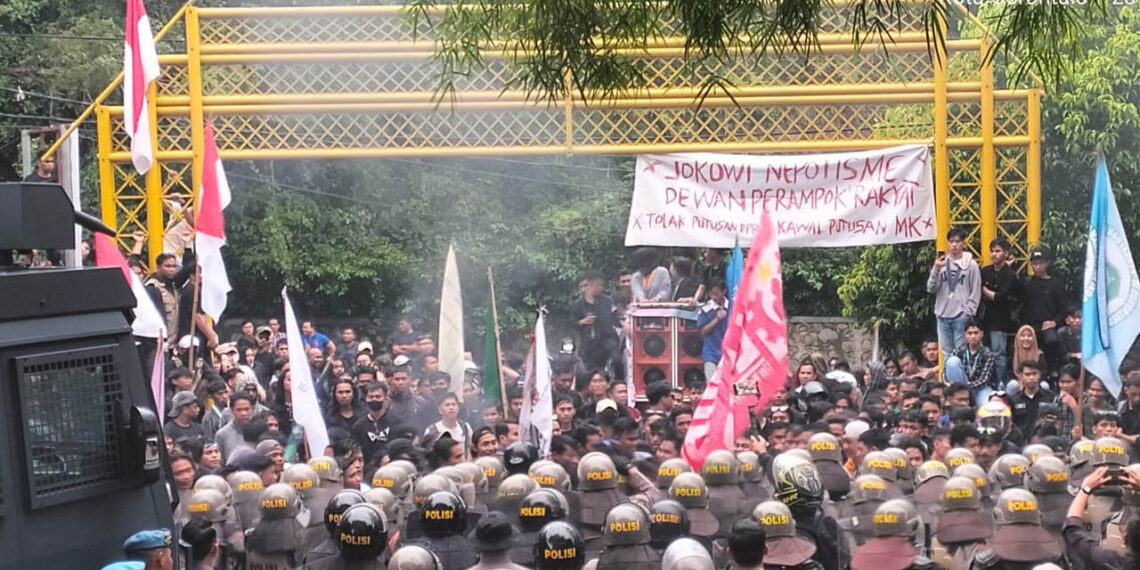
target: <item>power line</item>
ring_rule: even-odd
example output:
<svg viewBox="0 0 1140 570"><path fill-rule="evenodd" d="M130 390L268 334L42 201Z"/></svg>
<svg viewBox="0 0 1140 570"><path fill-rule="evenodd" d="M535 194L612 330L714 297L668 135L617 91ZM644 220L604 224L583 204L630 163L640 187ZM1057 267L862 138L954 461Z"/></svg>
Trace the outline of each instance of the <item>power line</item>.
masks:
<svg viewBox="0 0 1140 570"><path fill-rule="evenodd" d="M74 103L86 106L92 103L89 101L83 101L62 97L44 94L22 89L23 88L0 87L0 90L27 96L69 103Z"/></svg>
<svg viewBox="0 0 1140 570"><path fill-rule="evenodd" d="M75 120L60 117L45 115L12 114L8 113L0 112L0 117L19 119L44 120L45 121L56 121L69 124Z"/></svg>

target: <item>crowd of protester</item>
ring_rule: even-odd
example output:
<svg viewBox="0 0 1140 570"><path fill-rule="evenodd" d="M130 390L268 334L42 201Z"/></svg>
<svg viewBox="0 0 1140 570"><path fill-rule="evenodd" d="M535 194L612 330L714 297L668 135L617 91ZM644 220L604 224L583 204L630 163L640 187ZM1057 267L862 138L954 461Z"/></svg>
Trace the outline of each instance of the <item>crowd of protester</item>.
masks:
<svg viewBox="0 0 1140 570"><path fill-rule="evenodd" d="M879 361L850 364L846 354L812 354L792 366L785 385L751 413L751 424L731 449L713 452L698 466L681 459L682 446L706 382L649 383L631 407L621 357L624 311L631 304L673 302L697 310L708 374L715 370L729 314L724 254L708 249L700 264L681 256L662 266L655 250L640 249L610 295L603 274L584 273L571 317L578 327L577 352L551 357L553 432L546 456L518 434L523 358L504 355L505 401L485 397L480 367L469 360L461 394L452 393L450 375L439 370L434 337L409 316L398 320L388 338L361 339L351 327L327 336L306 320L299 330L329 436L328 449L306 449L302 430L292 422L290 351L279 320L245 321L233 340L222 343L207 323L188 341L188 328L177 329L169 374L166 433L176 525L173 545L192 568L619 569L770 568L884 570L915 568L1140 568L1140 465L1135 460L1140 432L1140 363L1129 357L1121 368L1122 390L1112 394L1103 380L1080 372L1080 311L1049 277L1047 248L1031 251L1032 276L1017 276L1005 240L990 243L993 265L978 268L955 229L929 275L939 338ZM189 325L191 309L176 281L185 266L167 256L148 285L172 326ZM123 551L138 568L168 568L171 535L148 530L129 539ZM190 370L192 347L202 362Z"/></svg>

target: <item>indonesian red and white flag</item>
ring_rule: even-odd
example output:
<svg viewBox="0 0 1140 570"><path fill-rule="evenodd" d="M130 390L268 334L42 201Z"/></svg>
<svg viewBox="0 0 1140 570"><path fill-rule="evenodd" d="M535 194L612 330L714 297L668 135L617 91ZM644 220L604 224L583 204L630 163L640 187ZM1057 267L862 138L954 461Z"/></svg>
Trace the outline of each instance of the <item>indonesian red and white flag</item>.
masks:
<svg viewBox="0 0 1140 570"><path fill-rule="evenodd" d="M138 173L147 173L154 161L154 151L151 138L150 107L155 103L148 98L148 86L160 76L160 68L150 24L142 0L127 0L125 31L123 92L124 96L124 124L131 141L131 159Z"/></svg>
<svg viewBox="0 0 1140 570"><path fill-rule="evenodd" d="M212 127L208 122L205 129L202 186L199 196L199 204L196 224L195 247L198 262L201 270L200 301L203 312L209 315L215 322L219 320L226 306L228 293L232 290L226 270L221 250L226 243L223 211L231 202L232 196L218 152Z"/></svg>
<svg viewBox="0 0 1140 570"><path fill-rule="evenodd" d="M151 298L147 293L141 279L130 270L126 260L112 238L104 234L95 233L95 246L96 264L100 267L115 267L121 270L136 300L135 317L132 323L132 332L135 336L140 337L160 339L165 338L165 322Z"/></svg>
<svg viewBox="0 0 1140 570"><path fill-rule="evenodd" d="M748 427L750 408L764 405L778 389L785 384L787 371L787 340L786 319L782 299L782 283L779 253L775 228L768 214L763 211L730 315L722 346L723 356L696 409L682 449L683 456L694 469L699 470L708 454L719 449L733 450L735 441ZM759 395L737 395L734 386L753 384L758 388Z"/></svg>

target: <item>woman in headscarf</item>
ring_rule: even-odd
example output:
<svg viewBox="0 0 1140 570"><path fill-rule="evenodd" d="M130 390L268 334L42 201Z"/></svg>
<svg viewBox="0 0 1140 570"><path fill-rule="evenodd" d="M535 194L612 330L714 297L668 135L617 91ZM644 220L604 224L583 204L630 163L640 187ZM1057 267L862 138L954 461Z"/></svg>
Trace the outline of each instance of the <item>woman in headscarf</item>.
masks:
<svg viewBox="0 0 1140 570"><path fill-rule="evenodd" d="M1042 352L1038 347L1036 334L1032 326L1022 325L1014 337L1011 373L1016 374L1021 362L1035 360L1044 367L1046 366ZM1007 385L1006 391L1011 394L1019 391L1019 386L1014 377Z"/></svg>

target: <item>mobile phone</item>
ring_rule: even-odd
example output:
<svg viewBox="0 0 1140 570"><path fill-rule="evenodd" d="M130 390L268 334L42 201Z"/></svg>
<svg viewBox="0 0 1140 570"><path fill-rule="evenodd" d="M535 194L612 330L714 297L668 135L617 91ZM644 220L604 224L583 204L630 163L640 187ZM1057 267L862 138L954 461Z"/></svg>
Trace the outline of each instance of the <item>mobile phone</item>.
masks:
<svg viewBox="0 0 1140 570"><path fill-rule="evenodd" d="M1107 469L1106 475L1109 479L1108 485L1121 485L1125 483L1125 479L1122 467L1116 466Z"/></svg>
<svg viewBox="0 0 1140 570"><path fill-rule="evenodd" d="M946 255L946 252L942 250L938 250L936 253L936 258L940 258Z"/></svg>

